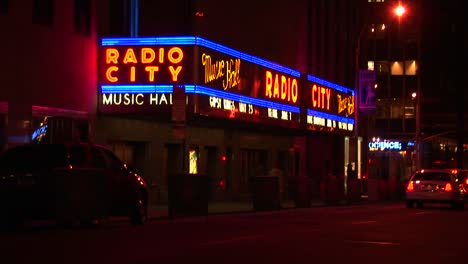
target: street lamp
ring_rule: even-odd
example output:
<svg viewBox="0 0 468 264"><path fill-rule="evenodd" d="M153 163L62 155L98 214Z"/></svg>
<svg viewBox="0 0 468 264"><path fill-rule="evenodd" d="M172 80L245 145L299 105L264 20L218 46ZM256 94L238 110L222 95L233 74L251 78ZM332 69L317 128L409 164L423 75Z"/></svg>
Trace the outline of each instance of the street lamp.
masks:
<svg viewBox="0 0 468 264"><path fill-rule="evenodd" d="M404 14L406 12L406 8L399 3L397 7L394 8L394 12L396 16L400 19Z"/></svg>

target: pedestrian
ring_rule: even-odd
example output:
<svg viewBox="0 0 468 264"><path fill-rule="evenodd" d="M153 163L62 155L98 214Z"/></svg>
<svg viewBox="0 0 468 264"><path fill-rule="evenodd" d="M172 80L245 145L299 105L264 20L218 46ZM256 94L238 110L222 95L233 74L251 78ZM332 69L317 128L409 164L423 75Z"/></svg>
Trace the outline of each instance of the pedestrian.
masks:
<svg viewBox="0 0 468 264"><path fill-rule="evenodd" d="M269 171L268 176L277 178L278 182L278 200L281 205L282 200L283 200L285 188L284 177L283 171L281 169L280 170L277 162L275 162L273 168Z"/></svg>

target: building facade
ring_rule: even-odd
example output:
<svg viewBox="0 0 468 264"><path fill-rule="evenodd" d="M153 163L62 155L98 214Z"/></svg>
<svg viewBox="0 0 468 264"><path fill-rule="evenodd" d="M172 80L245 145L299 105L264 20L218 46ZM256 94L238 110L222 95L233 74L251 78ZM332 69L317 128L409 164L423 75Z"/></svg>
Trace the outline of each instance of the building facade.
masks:
<svg viewBox="0 0 468 264"><path fill-rule="evenodd" d="M265 174L274 167L284 170L289 188L287 196L294 199L300 189L308 198L319 197L323 180L329 176L345 178L348 164L353 164L359 179L361 175L360 141L354 117L355 46L360 29L355 1L296 1L292 3L276 1L263 5L243 0L231 6L216 4L210 1L94 1L84 0L66 1L4 1L0 6L0 23L11 27L0 27L3 36L11 36L1 43L7 63L2 64L1 82L5 88L0 95L2 119L2 148L35 141L46 129L50 131L48 141L87 140L108 145L126 162L141 172L150 184L153 203L166 201L168 176L179 171L210 175L212 199L242 199L251 196L251 177ZM223 63L230 76L225 82L214 73L218 62ZM149 61L158 56L156 68L145 69L142 61ZM200 63L210 55L214 65L204 68ZM147 38L155 42L146 46L131 41ZM183 40L175 38L162 44L157 42L163 37L175 37L188 36ZM154 84L139 79L152 77ZM140 91L126 89L137 86ZM126 44L123 38L132 38ZM182 96L177 92L183 86ZM148 84L154 93L148 92Z"/></svg>
<svg viewBox="0 0 468 264"><path fill-rule="evenodd" d="M49 128L54 135L53 140L87 139L89 135L90 121L94 119L96 108L97 59L96 30L93 18L95 15L92 1L36 1L30 0L10 1L0 1L0 32L4 37L0 45L4 53L5 62L0 65L0 82L2 86L0 95L1 115L1 136L0 144L3 149L19 144L30 143L34 130L48 122Z"/></svg>

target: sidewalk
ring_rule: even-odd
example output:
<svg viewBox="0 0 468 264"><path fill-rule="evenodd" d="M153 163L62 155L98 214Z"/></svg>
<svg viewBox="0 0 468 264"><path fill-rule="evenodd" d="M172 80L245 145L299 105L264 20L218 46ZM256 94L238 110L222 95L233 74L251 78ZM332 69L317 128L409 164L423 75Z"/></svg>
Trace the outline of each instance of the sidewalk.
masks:
<svg viewBox="0 0 468 264"><path fill-rule="evenodd" d="M249 213L254 212L253 204L250 200L246 202L210 202L208 205L208 215L226 214L239 213ZM168 207L168 204L163 205L150 205L148 212L150 220L169 218ZM316 207L331 206L339 206L355 204L363 204L367 203L366 196L358 202L354 202L350 203L345 200L333 203L327 203L323 201L319 200L310 200L310 208ZM291 210L298 209L295 205L293 200L288 200L283 202L282 201L281 210Z"/></svg>

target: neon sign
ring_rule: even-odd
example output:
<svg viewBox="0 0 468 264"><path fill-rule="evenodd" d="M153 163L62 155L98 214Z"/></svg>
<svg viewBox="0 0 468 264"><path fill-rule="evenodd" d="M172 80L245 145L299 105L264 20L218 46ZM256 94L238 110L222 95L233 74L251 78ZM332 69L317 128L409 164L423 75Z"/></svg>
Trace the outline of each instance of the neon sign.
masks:
<svg viewBox="0 0 468 264"><path fill-rule="evenodd" d="M106 38L101 40L100 59L100 87L99 102L100 112L146 112L157 111L165 106L172 107L173 84L185 86L186 102L197 106L193 108L199 114L208 116L212 115L231 118L270 122L291 127L300 127L300 102L307 101L307 124L314 129L354 131L354 91L309 75L307 79L312 85L302 88L301 73L297 71L198 37L157 37L153 38Z"/></svg>
<svg viewBox="0 0 468 264"><path fill-rule="evenodd" d="M380 139L373 139L373 141L368 143L368 147L369 151L383 151L387 150L392 151L390 150L395 150L399 151L402 150L402 143L399 141L384 140L380 141Z"/></svg>
<svg viewBox="0 0 468 264"><path fill-rule="evenodd" d="M235 87L239 84L240 80L240 70L241 60L237 59L223 60L212 62L212 58L210 55L203 53L202 56L202 64L204 67L203 69L205 73L204 83L206 84L221 78L223 78L222 84L223 90L228 90Z"/></svg>
<svg viewBox="0 0 468 264"><path fill-rule="evenodd" d="M181 72L183 71L184 53L183 49L177 46L165 47L122 47L104 47L102 54L104 55L103 62L103 75L102 82L109 84L132 84L155 83L176 83L180 80Z"/></svg>
<svg viewBox="0 0 468 264"><path fill-rule="evenodd" d="M354 108L354 91L336 84L309 75L307 76L308 84L306 89L307 126L309 130L329 131L338 131L349 132L354 131Z"/></svg>
<svg viewBox="0 0 468 264"><path fill-rule="evenodd" d="M276 74L274 78L272 72L267 70L266 72L265 85L265 96L269 98L277 98L286 101L296 103L298 96L298 84L297 79L288 77L284 75L280 75Z"/></svg>

